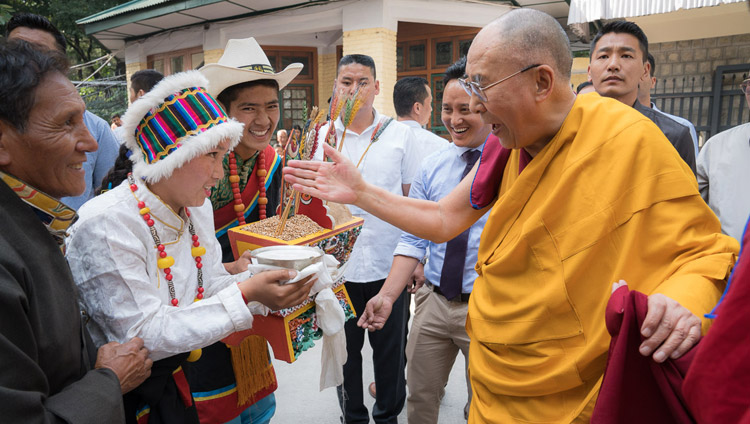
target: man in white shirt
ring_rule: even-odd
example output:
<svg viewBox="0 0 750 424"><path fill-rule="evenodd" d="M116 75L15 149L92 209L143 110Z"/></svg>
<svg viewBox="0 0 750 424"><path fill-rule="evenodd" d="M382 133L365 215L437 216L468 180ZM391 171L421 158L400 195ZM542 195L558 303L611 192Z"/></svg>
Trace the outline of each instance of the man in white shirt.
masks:
<svg viewBox="0 0 750 424"><path fill-rule="evenodd" d="M750 213L750 121L720 133L712 137L706 142L701 150L697 160L697 178L701 195L718 217L721 223L722 232L741 241L745 224ZM750 106L750 77L741 83L741 89Z"/></svg>
<svg viewBox="0 0 750 424"><path fill-rule="evenodd" d="M412 145L413 134L408 127L377 112L373 107L374 97L380 92L374 62L370 56L356 54L344 56L339 63L335 82L337 91L347 93L359 90L364 103L346 130L340 118L333 122L337 144L343 143L340 151L356 165L366 181L395 194L408 195L410 185L419 167L419 162ZM346 288L358 315L362 313L368 300L379 292L390 270L393 251L398 243L401 231L395 227L354 206L348 206L354 215L365 219L364 226L351 254L345 274ZM406 307L404 290L393 305L393 313L383 329L369 334L369 341L373 351L375 383L384 390L378 390L372 415L375 423L396 423L405 401L404 350ZM358 327L355 320L349 320L345 326L348 358L344 368L344 384L337 389L345 423L369 423L368 411L363 401L362 361L361 350L364 342L365 330ZM319 143L323 143L328 129L327 124L320 129Z"/></svg>
<svg viewBox="0 0 750 424"><path fill-rule="evenodd" d="M419 162L429 155L441 149L447 145L447 140L423 128L429 122L432 112L432 104L433 98L427 80L421 77L406 77L401 79L395 84L393 94L393 101L398 121L410 127L415 135L415 148L418 152Z"/></svg>

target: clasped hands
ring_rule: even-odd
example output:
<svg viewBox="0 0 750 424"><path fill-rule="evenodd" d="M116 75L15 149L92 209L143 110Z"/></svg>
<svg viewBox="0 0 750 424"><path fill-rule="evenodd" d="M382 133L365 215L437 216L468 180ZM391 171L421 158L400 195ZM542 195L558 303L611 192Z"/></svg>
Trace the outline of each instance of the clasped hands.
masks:
<svg viewBox="0 0 750 424"><path fill-rule="evenodd" d="M676 301L662 294L657 294L648 295L648 311L641 329L641 335L645 338L639 349L640 353L645 356L651 355L656 363L662 363L668 358L676 359L687 353L700 338L701 334L701 320L687 309L682 306ZM623 279L617 283L613 283L612 293L618 288L627 284Z"/></svg>

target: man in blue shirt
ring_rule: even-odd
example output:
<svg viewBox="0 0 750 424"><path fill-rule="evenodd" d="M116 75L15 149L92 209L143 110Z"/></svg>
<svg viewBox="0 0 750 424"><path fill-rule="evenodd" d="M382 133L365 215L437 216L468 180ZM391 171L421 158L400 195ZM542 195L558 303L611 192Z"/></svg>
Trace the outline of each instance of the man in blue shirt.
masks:
<svg viewBox="0 0 750 424"><path fill-rule="evenodd" d="M389 316L394 302L412 280L411 276L424 257L429 258L424 266L425 283L415 293L415 313L406 349L409 395L407 401L408 422L412 423L437 423L440 401L444 393L444 389L459 349L467 358L469 350L469 338L465 329L468 301L476 276L475 267L480 236L488 215L487 213L463 234L446 243L436 244L404 232L394 253L392 268L380 292L369 301L357 325L372 331L382 328ZM490 131L490 126L483 124L479 115L471 112L469 106L470 98L456 80L465 74L465 58L446 69L441 117L454 142L425 158L411 186L409 197L438 201L454 189L479 156ZM471 389L466 382L469 394L465 416L471 399Z"/></svg>
<svg viewBox="0 0 750 424"><path fill-rule="evenodd" d="M88 200L92 198L96 189L100 187L102 180L113 166L119 150L120 145L106 121L87 110L84 114L84 123L91 134L98 143L98 150L86 153L86 162L82 163L85 173L86 188L82 195L74 197L67 197L61 198L61 201L68 206L76 210Z"/></svg>
<svg viewBox="0 0 750 424"><path fill-rule="evenodd" d="M93 197L95 189L99 187L103 178L113 166L120 146L107 122L87 110L84 114L84 124L97 142L98 148L86 153L86 161L82 165L85 172L86 189L81 195L73 197L63 197L59 201L76 210L86 201ZM64 54L66 41L62 34L44 17L31 14L20 14L13 17L8 23L6 30L7 39L21 39L50 50L57 50Z"/></svg>

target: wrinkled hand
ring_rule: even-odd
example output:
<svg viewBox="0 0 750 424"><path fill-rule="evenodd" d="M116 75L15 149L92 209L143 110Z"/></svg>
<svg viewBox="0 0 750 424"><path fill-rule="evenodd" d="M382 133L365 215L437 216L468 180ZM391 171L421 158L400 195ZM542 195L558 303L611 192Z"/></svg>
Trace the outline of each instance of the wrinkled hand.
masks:
<svg viewBox="0 0 750 424"><path fill-rule="evenodd" d="M683 307L676 301L662 294L654 294L648 297L648 312L641 328L641 335L646 338L639 348L640 353L645 356L653 355L653 359L659 363L663 362L668 358L676 359L684 354L699 340L701 333L701 320L687 309ZM622 280L613 287L613 291L626 283Z"/></svg>
<svg viewBox="0 0 750 424"><path fill-rule="evenodd" d="M120 382L122 394L125 394L139 386L144 380L150 376L153 362L148 356L148 351L145 347L142 339L136 337L123 344L112 342L106 344L99 348L95 365L96 369L106 368L112 370L117 376Z"/></svg>
<svg viewBox="0 0 750 424"><path fill-rule="evenodd" d="M377 294L367 302L365 310L360 317L357 323L358 327L365 328L370 331L373 331L382 329L391 313L393 302L384 296Z"/></svg>
<svg viewBox="0 0 750 424"><path fill-rule="evenodd" d="M407 292L413 294L417 292L425 283L426 279L424 275L424 265L421 263L419 263L416 268L411 277L410 276L411 280L407 286Z"/></svg>
<svg viewBox="0 0 750 424"><path fill-rule="evenodd" d="M327 143L323 143L324 153L334 161L332 162L290 160L283 170L285 180L293 185L294 190L326 200L339 203L350 204L355 204L365 185L360 173L355 167L354 164Z"/></svg>
<svg viewBox="0 0 750 424"><path fill-rule="evenodd" d="M238 260L224 264L226 270L231 274L238 274L242 272L247 270L249 265L251 264L251 251L247 250L242 254Z"/></svg>
<svg viewBox="0 0 750 424"><path fill-rule="evenodd" d="M293 270L273 270L259 273L239 283L239 287L245 297L249 301L258 301L272 310L278 310L298 305L304 302L309 296L310 291L314 282L314 276L310 276L295 283L285 284L280 284L295 277L298 273Z"/></svg>

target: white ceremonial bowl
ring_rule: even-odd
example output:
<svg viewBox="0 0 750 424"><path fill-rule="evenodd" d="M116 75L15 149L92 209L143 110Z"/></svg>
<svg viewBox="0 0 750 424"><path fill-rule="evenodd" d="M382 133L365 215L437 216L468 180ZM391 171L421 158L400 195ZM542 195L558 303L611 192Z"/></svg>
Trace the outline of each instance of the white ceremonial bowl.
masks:
<svg viewBox="0 0 750 424"><path fill-rule="evenodd" d="M293 269L297 271L301 271L310 265L321 262L324 255L324 251L318 247L308 246L284 245L277 245L260 248L252 251L251 254L254 257L258 264L276 266L289 269Z"/></svg>

